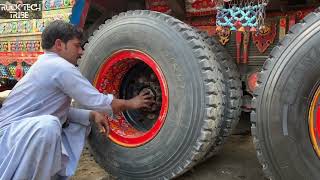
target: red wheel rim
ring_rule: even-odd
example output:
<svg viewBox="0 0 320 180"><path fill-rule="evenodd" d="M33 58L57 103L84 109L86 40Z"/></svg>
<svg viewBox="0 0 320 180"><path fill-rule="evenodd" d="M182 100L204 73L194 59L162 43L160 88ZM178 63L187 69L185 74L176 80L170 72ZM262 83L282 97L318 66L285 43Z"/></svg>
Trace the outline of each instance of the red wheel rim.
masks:
<svg viewBox="0 0 320 180"><path fill-rule="evenodd" d="M121 50L113 54L104 61L105 63L101 65L96 76L94 83L95 87L101 92L105 94L113 94L117 98L119 97L119 93L121 84L126 73L138 63L142 62L152 69L153 73L155 74L160 85L162 102L159 114L156 120L151 129L145 132L137 129L132 126L126 119L123 113L117 114L115 120L110 117L105 117L108 121L110 129L109 138L117 144L127 147L136 147L144 144L148 142L154 138L158 133L164 124L168 108L168 90L166 81L164 76L155 60L145 53L137 50L133 50Z"/></svg>
<svg viewBox="0 0 320 180"><path fill-rule="evenodd" d="M309 132L312 144L315 151L319 158L320 156L320 147L319 149L320 141L320 97L320 88L319 86L316 92L313 97L310 108L309 109Z"/></svg>

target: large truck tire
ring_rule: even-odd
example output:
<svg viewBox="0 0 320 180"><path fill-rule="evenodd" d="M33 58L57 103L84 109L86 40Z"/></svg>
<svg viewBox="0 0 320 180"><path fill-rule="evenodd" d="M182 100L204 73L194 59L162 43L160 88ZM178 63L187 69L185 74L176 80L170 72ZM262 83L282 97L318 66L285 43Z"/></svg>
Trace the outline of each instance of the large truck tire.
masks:
<svg viewBox="0 0 320 180"><path fill-rule="evenodd" d="M319 46L320 38L320 14L318 11L308 15L299 23L293 26L289 31L287 36L275 47L266 61L259 75L258 86L254 93L253 104L254 109L251 114L252 126L252 133L259 161L262 165L264 173L269 179L278 180L312 180L319 179L320 175L319 145L320 139L320 110L319 103L320 67L320 50Z"/></svg>
<svg viewBox="0 0 320 180"><path fill-rule="evenodd" d="M152 11L139 10L126 12L107 20L93 35L85 46L85 51L80 64L81 71L95 86L100 91L106 93L112 93L117 97L127 99L132 97L141 91L146 90L154 95L156 103L151 109L144 109L136 111L126 111L108 119L110 130L109 138L106 138L98 132L94 125L89 138L89 144L95 159L101 166L114 176L120 179L170 179L178 176L185 172L199 162L207 152L211 144L210 140L218 133L223 111L223 91L224 87L220 65L212 59L210 52L201 40L200 36L184 23L170 16Z"/></svg>
<svg viewBox="0 0 320 180"><path fill-rule="evenodd" d="M232 133L239 121L240 116L241 112L241 106L242 90L239 70L234 60L224 47L213 37L208 36L207 32L201 31L196 31L200 34L204 41L208 46L213 55L215 60L219 63L222 69L223 79L225 83L225 103L223 117L220 128L220 133L219 131L218 136L213 139L213 144L204 159L209 158L218 153L219 153L226 141L227 137L229 137Z"/></svg>

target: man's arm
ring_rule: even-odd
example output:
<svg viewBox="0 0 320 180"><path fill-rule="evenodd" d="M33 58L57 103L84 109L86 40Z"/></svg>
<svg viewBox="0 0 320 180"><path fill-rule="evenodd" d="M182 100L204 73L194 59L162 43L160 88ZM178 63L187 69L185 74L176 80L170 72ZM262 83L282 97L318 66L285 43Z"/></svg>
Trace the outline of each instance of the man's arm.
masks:
<svg viewBox="0 0 320 180"><path fill-rule="evenodd" d="M55 86L65 93L67 95L83 106L86 109L94 110L98 111L105 112L112 109L111 107L111 103L113 99L113 95L109 94L105 95L106 94L101 93L95 88L93 87L87 79L83 77L76 67L72 66L62 66L62 65L56 68L56 73L52 76Z"/></svg>
<svg viewBox="0 0 320 180"><path fill-rule="evenodd" d="M149 105L153 103L152 96L145 92L140 93L139 95L129 100L117 99L113 98L113 95L110 94L106 95L99 92L96 88L92 86L88 80L84 78L80 72L74 67L72 68L66 68L62 69L57 73L55 77L53 77L57 87L77 102L86 107L85 108L102 112L106 112L107 110L111 110L115 113L129 109L138 109L144 107L149 107Z"/></svg>
<svg viewBox="0 0 320 180"><path fill-rule="evenodd" d="M151 99L154 97L147 92L141 92L140 94L133 98L128 100L120 99L113 99L111 105L113 113L116 113L121 112L125 110L134 109L145 108L149 108L152 103L154 103L154 100Z"/></svg>
<svg viewBox="0 0 320 180"><path fill-rule="evenodd" d="M101 133L107 137L108 137L109 133L109 127L108 123L106 119L106 115L105 114L94 111L91 111L90 114L90 121L95 123L96 126L97 124L97 129L98 127L100 133Z"/></svg>
<svg viewBox="0 0 320 180"><path fill-rule="evenodd" d="M91 110L88 110L76 108L70 107L68 113L67 118L69 122L73 122L78 123L85 126L89 126L90 124L89 118L90 119L92 115L91 114Z"/></svg>
<svg viewBox="0 0 320 180"><path fill-rule="evenodd" d="M85 126L89 126L89 125L94 123L98 128L100 133L105 134L103 135L108 136L109 132L109 128L108 123L105 116L107 116L105 114L94 111L76 108L70 107L69 110L67 117L68 121L71 122L80 124Z"/></svg>

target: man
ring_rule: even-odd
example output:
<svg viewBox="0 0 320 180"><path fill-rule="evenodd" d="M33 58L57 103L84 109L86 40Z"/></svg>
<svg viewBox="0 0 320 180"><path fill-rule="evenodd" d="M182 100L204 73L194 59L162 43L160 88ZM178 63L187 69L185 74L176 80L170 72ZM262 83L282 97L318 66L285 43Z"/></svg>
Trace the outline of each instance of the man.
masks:
<svg viewBox="0 0 320 180"><path fill-rule="evenodd" d="M114 99L111 94L105 95L98 92L81 74L75 66L77 60L81 55L83 51L81 47L81 39L82 35L80 31L70 24L62 21L55 21L47 26L42 35L42 46L45 51L33 65L25 76L18 82L2 105L4 106L0 110L0 180L19 179L34 180L59 179L66 179L74 173L81 154L90 125L89 119L95 123L102 133L108 131L108 125L103 116L99 112L106 112L111 109L114 113L128 109L136 109L149 106L153 102L150 95L145 94L141 94L129 100ZM73 108L70 106L71 98L88 109L96 110L94 111Z"/></svg>

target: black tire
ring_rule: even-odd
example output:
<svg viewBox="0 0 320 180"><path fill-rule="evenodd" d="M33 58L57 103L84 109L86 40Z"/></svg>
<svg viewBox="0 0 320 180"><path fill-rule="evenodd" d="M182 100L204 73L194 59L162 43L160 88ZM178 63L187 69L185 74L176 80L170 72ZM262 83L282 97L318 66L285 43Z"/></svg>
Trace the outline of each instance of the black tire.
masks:
<svg viewBox="0 0 320 180"><path fill-rule="evenodd" d="M202 31L197 32L202 36L203 40L208 46L214 57L220 65L222 69L223 79L225 83L225 108L221 125L220 130L217 137L213 140L213 144L209 151L205 157L205 158L209 158L216 154L220 152L221 149L226 141L227 137L229 137L234 129L238 123L241 112L241 105L242 91L241 86L240 73L236 64L234 60L226 50L225 48L221 46L219 42L213 37L209 37L207 33Z"/></svg>
<svg viewBox="0 0 320 180"><path fill-rule="evenodd" d="M308 121L308 112L312 97L314 93L314 89L320 80L320 63L319 59L320 55L319 47L320 37L320 12L315 12L306 16L302 21L291 28L287 36L275 47L266 61L259 75L258 87L254 93L253 104L254 109L251 114L252 128L252 133L259 161L262 165L264 173L269 179L284 180L312 180L319 179L320 175L320 161L314 150L309 136Z"/></svg>
<svg viewBox="0 0 320 180"><path fill-rule="evenodd" d="M149 142L141 146L133 148L127 148L116 144L109 139L103 138L94 127L88 140L97 162L111 174L121 179L169 179L180 175L195 165L207 152L210 146L210 139L219 131L217 126L220 122L223 109L222 89L224 88L220 66L217 62L208 60L211 58L209 51L196 33L186 24L170 16L156 12L140 10L126 12L107 20L105 24L101 25L85 46L85 50L80 67L82 72L92 83L99 68L106 58L116 51L123 49L136 49L150 55L160 67L167 82L169 93L169 107L165 122L157 136Z"/></svg>

